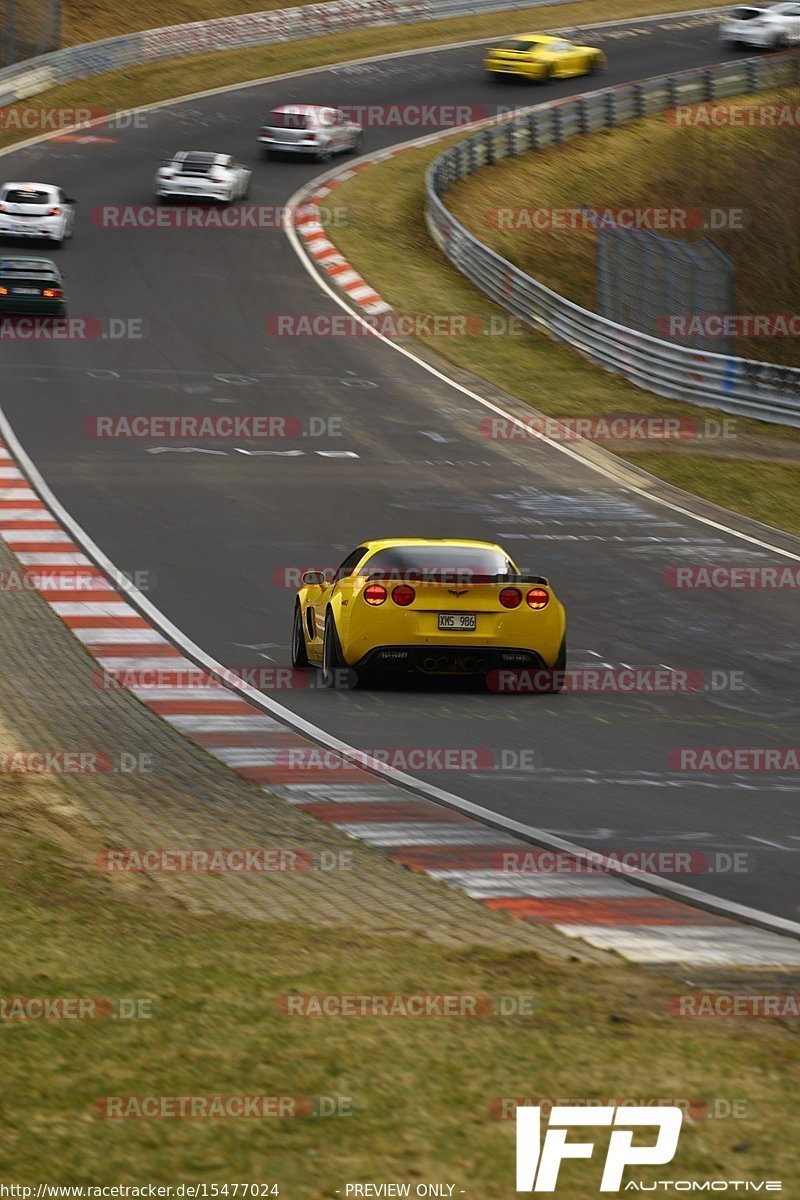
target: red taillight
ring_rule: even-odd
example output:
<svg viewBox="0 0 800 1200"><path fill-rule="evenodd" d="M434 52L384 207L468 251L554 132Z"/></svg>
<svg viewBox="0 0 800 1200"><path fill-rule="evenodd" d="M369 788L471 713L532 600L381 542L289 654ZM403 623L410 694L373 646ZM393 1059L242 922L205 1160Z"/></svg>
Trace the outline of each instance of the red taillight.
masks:
<svg viewBox="0 0 800 1200"><path fill-rule="evenodd" d="M0 212L4 212L5 210L5 205L1 204L0 205Z"/></svg>
<svg viewBox="0 0 800 1200"><path fill-rule="evenodd" d="M4 287L0 287L0 295L8 295L8 289Z"/></svg>
<svg viewBox="0 0 800 1200"><path fill-rule="evenodd" d="M380 584L370 584L364 590L364 598L367 603L373 606L377 606L383 604L387 597L387 592L385 587Z"/></svg>
<svg viewBox="0 0 800 1200"><path fill-rule="evenodd" d="M415 600L415 589L408 585L399 585L392 590L392 598L395 603L400 606L408 606Z"/></svg>
<svg viewBox="0 0 800 1200"><path fill-rule="evenodd" d="M545 590L541 588L534 588L529 590L526 597L526 601L529 607L533 609L543 609L549 602L549 593Z"/></svg>
<svg viewBox="0 0 800 1200"><path fill-rule="evenodd" d="M49 210L49 215L60 215L61 211L59 207L54 207Z"/></svg>
<svg viewBox="0 0 800 1200"><path fill-rule="evenodd" d="M42 293L43 297L50 298L57 298L62 296L62 292L61 289L46 289Z"/></svg>
<svg viewBox="0 0 800 1200"><path fill-rule="evenodd" d="M499 601L503 607L510 609L518 607L522 601L522 596L519 590L515 588L504 588L499 595Z"/></svg>

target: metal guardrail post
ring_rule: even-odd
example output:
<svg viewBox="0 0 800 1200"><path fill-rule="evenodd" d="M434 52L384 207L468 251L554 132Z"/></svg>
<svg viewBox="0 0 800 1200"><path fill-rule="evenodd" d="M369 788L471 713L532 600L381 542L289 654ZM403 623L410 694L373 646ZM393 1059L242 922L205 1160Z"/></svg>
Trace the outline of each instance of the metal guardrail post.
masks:
<svg viewBox="0 0 800 1200"><path fill-rule="evenodd" d="M612 90L608 90L605 95L605 122L607 127L612 128L616 126L617 122L616 99L616 93Z"/></svg>
<svg viewBox="0 0 800 1200"><path fill-rule="evenodd" d="M589 132L589 122L588 103L586 99L582 97L578 99L578 126L581 134L585 134Z"/></svg>
<svg viewBox="0 0 800 1200"><path fill-rule="evenodd" d="M528 117L528 124L531 142L531 150L537 150L540 148L540 142L538 116L535 111L531 111Z"/></svg>

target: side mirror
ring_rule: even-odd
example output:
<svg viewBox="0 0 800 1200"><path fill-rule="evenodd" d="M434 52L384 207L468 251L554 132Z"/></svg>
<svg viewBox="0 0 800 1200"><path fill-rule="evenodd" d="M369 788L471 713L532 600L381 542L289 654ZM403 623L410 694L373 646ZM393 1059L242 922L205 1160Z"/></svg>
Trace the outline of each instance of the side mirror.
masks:
<svg viewBox="0 0 800 1200"><path fill-rule="evenodd" d="M301 577L301 584L308 586L325 586L327 582L325 574L320 571L311 570L303 573Z"/></svg>

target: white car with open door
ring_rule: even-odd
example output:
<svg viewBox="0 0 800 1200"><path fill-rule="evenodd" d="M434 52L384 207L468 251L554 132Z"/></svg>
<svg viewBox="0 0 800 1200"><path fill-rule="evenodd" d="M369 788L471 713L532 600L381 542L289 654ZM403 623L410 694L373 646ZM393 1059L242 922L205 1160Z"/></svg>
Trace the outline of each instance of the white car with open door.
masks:
<svg viewBox="0 0 800 1200"><path fill-rule="evenodd" d="M72 235L75 215L74 200L66 196L61 188L52 184L13 182L8 182L0 185L0 236L7 238L30 238L50 241L59 246Z"/></svg>
<svg viewBox="0 0 800 1200"><path fill-rule="evenodd" d="M271 110L260 130L258 140L266 157L271 158L281 154L296 154L313 156L319 161L326 161L335 153L360 152L363 144L363 127L350 119L344 111L331 107L312 105L284 105Z"/></svg>
<svg viewBox="0 0 800 1200"><path fill-rule="evenodd" d="M228 203L244 199L249 189L251 172L228 155L208 152L180 151L158 169L155 180L155 193L158 200L175 199L207 200Z"/></svg>

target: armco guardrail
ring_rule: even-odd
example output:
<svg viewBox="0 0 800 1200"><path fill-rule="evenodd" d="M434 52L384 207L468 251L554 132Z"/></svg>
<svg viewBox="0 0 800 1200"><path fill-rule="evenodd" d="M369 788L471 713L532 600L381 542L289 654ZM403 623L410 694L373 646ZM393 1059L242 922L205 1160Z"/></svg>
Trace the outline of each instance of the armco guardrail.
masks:
<svg viewBox="0 0 800 1200"><path fill-rule="evenodd" d="M474 237L446 208L441 198L456 182L497 161L681 105L687 105L797 83L800 72L800 54L794 52L698 69L598 91L577 98L524 109L504 121L484 126L478 132L448 148L429 167L426 178L426 221L432 237L450 262L488 297L526 325L543 327L554 337L573 346L596 363L657 394L771 422L800 426L800 369L694 350L623 327L576 305L523 272Z"/></svg>
<svg viewBox="0 0 800 1200"><path fill-rule="evenodd" d="M149 30L67 48L21 62L0 70L0 107L64 83L163 59L249 47L362 28L524 8L535 8L556 4L561 0L330 0L330 2L240 15Z"/></svg>

